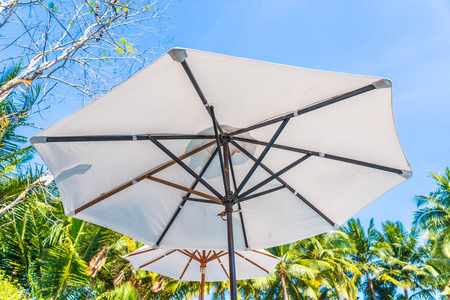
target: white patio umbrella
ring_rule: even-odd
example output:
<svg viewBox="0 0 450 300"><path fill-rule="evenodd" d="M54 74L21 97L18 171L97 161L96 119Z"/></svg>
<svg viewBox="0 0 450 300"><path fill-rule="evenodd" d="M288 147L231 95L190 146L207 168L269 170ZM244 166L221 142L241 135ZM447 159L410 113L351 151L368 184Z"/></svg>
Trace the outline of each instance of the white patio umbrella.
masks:
<svg viewBox="0 0 450 300"><path fill-rule="evenodd" d="M228 251L200 250L170 249L158 249L148 246L143 246L137 250L123 257L132 263L134 268L158 273L174 279L188 281L196 281L201 282L200 295L200 299L204 299L204 286L205 282L209 282L226 281L230 279L229 272ZM253 250L249 251L235 251L236 275L237 280L251 279L271 275L281 259L264 250Z"/></svg>
<svg viewBox="0 0 450 300"><path fill-rule="evenodd" d="M60 191L66 214L112 229L156 248L229 250L231 266L234 260L234 250L259 249L275 246L319 234L339 226L379 196L411 176L411 170L399 143L393 118L391 82L387 79L306 69L177 48L170 51L134 76L89 105L32 138L32 142L53 175ZM232 298L235 298L234 268L230 268Z"/></svg>

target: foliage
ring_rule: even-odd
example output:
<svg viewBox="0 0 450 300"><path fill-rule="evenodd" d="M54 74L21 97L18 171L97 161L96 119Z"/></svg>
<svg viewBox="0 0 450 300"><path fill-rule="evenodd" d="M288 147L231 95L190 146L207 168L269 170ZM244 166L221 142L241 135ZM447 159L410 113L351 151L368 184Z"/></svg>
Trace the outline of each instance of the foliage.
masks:
<svg viewBox="0 0 450 300"><path fill-rule="evenodd" d="M28 298L25 292L21 286L16 283L12 282L11 282L10 278L1 272L0 273L0 300L7 300L14 299L19 300Z"/></svg>

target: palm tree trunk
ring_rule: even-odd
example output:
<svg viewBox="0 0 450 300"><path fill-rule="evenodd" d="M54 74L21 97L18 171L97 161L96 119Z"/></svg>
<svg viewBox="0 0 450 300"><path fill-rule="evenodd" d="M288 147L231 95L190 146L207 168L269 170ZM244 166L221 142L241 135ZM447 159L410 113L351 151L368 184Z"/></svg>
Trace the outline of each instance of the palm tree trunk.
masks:
<svg viewBox="0 0 450 300"><path fill-rule="evenodd" d="M90 294L93 289L96 278L96 276L93 276L91 280L90 286L86 295L86 300L88 300L90 296Z"/></svg>
<svg viewBox="0 0 450 300"><path fill-rule="evenodd" d="M326 288L325 291L323 291L319 298L319 300L325 300L327 296L328 291Z"/></svg>
<svg viewBox="0 0 450 300"><path fill-rule="evenodd" d="M409 298L407 288L404 288L404 292L405 300L408 300Z"/></svg>
<svg viewBox="0 0 450 300"><path fill-rule="evenodd" d="M284 300L288 300L288 296L287 291L285 280L285 274L284 270L281 272L280 273L281 283L283 291L283 298Z"/></svg>
<svg viewBox="0 0 450 300"><path fill-rule="evenodd" d="M372 282L369 276L369 274L367 274L367 278L369 286L372 296L373 300L378 300L378 298L376 296Z"/></svg>
<svg viewBox="0 0 450 300"><path fill-rule="evenodd" d="M225 300L224 291L223 289L221 292L221 300Z"/></svg>

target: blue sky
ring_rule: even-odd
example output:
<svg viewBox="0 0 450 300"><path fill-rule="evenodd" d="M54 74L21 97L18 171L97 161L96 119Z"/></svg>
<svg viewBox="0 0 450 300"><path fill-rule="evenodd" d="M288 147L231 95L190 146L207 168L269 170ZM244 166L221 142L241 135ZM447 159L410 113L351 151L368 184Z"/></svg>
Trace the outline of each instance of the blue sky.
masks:
<svg viewBox="0 0 450 300"><path fill-rule="evenodd" d="M400 140L414 173L412 178L389 192L357 214L366 225L373 216L378 224L387 220L399 220L409 227L415 207L414 194L426 195L436 187L434 181L428 177L429 172L443 172L450 161L450 136L447 122L450 111L450 92L448 88L450 81L450 3L445 1L252 1L174 1L171 12L173 29L167 33L173 38L171 45L297 66L341 72L387 77L393 81L394 115Z"/></svg>
<svg viewBox="0 0 450 300"><path fill-rule="evenodd" d="M419 194L426 195L436 187L434 181L428 177L429 172L442 172L449 165L450 143L450 130L448 124L450 109L450 2L442 0L416 1L258 1L254 0L240 1L185 1L174 1L168 12L172 17L169 23L172 28L166 34L171 40L167 47L178 46L303 67L384 77L390 78L393 82L395 120L400 140L414 173L412 178L384 195L356 215L366 224L373 217L378 225L386 220L401 220L409 228L415 208L414 195ZM60 113L54 114L39 125L47 127L80 107L80 103L74 102L70 103L64 102L59 109Z"/></svg>
<svg viewBox="0 0 450 300"><path fill-rule="evenodd" d="M290 65L341 72L378 76L389 78L393 81L394 114L399 138L414 173L413 177L389 192L357 214L366 225L372 216L378 224L386 220L399 220L409 226L415 206L413 198L417 194L425 195L435 188L435 182L428 177L429 172L443 172L445 167L449 166L450 138L447 122L450 109L450 91L447 87L450 82L450 2L438 0L425 1L280 1L276 3L269 1L183 1L175 0L167 13L172 18L168 21L171 29L165 33L170 41L165 48L177 46ZM39 126L46 128L81 107L81 101L58 99L62 103L43 114L45 120L36 120ZM154 38L151 45L141 44L141 47L154 46Z"/></svg>

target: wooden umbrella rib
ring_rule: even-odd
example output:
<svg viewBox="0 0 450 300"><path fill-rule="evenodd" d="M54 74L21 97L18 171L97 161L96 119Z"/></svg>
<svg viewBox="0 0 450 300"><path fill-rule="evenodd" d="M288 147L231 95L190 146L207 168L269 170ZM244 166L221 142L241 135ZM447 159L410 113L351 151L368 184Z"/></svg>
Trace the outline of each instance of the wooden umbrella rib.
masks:
<svg viewBox="0 0 450 300"><path fill-rule="evenodd" d="M75 214L80 212L117 193L131 186L136 183L141 181L177 163L173 160L161 165L137 177L133 180L127 182L108 192L104 193L98 197L91 201L81 206L75 210ZM215 144L215 140L210 142L206 144L180 156L179 159L182 160L195 154Z"/></svg>
<svg viewBox="0 0 450 300"><path fill-rule="evenodd" d="M135 252L128 255L128 257L137 255L145 253L156 250L158 249L151 248L149 249L138 252Z"/></svg>
<svg viewBox="0 0 450 300"><path fill-rule="evenodd" d="M169 255L176 251L177 250L172 250L168 252L155 259L140 266L139 269L141 269L146 266L151 264L167 256L168 255Z"/></svg>
<svg viewBox="0 0 450 300"><path fill-rule="evenodd" d="M221 204L222 202L221 200L213 196L194 190L162 179L150 176L147 179L163 184L191 193L208 199Z"/></svg>
<svg viewBox="0 0 450 300"><path fill-rule="evenodd" d="M191 262L193 259L192 257L191 257L186 265L186 266L183 271L181 275L180 276L179 280L182 280L182 278L184 275Z"/></svg>
<svg viewBox="0 0 450 300"><path fill-rule="evenodd" d="M181 161L182 160L195 154L215 144L215 141L211 141L197 148L178 157ZM172 165L176 164L177 163L173 160L172 160L161 165L148 172L147 176L150 176L155 174L163 170Z"/></svg>
<svg viewBox="0 0 450 300"><path fill-rule="evenodd" d="M207 263L208 262L215 260L217 257L221 257L219 256L225 252L223 251L219 251L217 254L214 250L213 252L213 255L207 259ZM224 255L228 254L227 253L226 251Z"/></svg>
<svg viewBox="0 0 450 300"><path fill-rule="evenodd" d="M234 253L239 256L245 260L249 262L262 270L269 274L270 272L265 269L256 263L240 254L237 252Z"/></svg>
<svg viewBox="0 0 450 300"><path fill-rule="evenodd" d="M221 261L219 257L217 257L217 259L219 262L224 272L229 280L230 280L230 277L227 272Z"/></svg>
<svg viewBox="0 0 450 300"><path fill-rule="evenodd" d="M177 249L175 250L183 254L188 257L197 261L200 262L200 260L195 254L196 251L193 252L195 253L190 253L189 251L180 249Z"/></svg>
<svg viewBox="0 0 450 300"><path fill-rule="evenodd" d="M256 250L250 250L253 252L263 255L279 260L280 259L275 256L267 253L266 253Z"/></svg>
<svg viewBox="0 0 450 300"><path fill-rule="evenodd" d="M207 254L205 259L206 259L207 262L210 256L211 253L212 255L212 250L209 250L208 254Z"/></svg>

